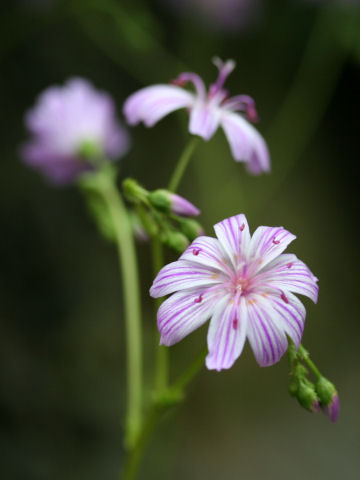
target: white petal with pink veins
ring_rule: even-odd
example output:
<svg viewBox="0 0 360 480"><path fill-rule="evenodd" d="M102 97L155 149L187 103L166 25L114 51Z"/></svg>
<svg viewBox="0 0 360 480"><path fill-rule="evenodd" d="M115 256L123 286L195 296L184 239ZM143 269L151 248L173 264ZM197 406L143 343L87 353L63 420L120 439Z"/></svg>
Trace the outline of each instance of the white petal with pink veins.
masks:
<svg viewBox="0 0 360 480"><path fill-rule="evenodd" d="M217 223L214 227L215 232L223 248L231 260L232 264L236 267L242 262L246 261L250 240L250 235L248 223L245 215L241 214L229 218Z"/></svg>
<svg viewBox="0 0 360 480"><path fill-rule="evenodd" d="M197 100L192 109L190 115L190 119L189 130L191 134L197 135L201 137L207 141L213 136L217 129L219 125L220 113L219 109L211 105L211 103L200 100Z"/></svg>
<svg viewBox="0 0 360 480"><path fill-rule="evenodd" d="M253 274L255 273L264 267L283 252L287 247L287 246L297 237L282 227L272 227L260 226L255 231L251 239L248 255L248 260L252 265L251 269Z"/></svg>
<svg viewBox="0 0 360 480"><path fill-rule="evenodd" d="M157 317L158 327L161 337L160 343L167 346L170 346L178 342L199 327L208 320L213 312L215 304L218 300L218 292L214 289L207 290L201 289L195 289L191 291L178 292L174 294L169 298L163 302L159 309Z"/></svg>
<svg viewBox="0 0 360 480"><path fill-rule="evenodd" d="M237 161L242 161L246 162L247 169L254 174L258 174L264 171L270 171L270 159L267 147L262 137L252 125L240 115L232 112L224 111L221 118L221 125L229 142L233 157Z"/></svg>
<svg viewBox="0 0 360 480"><path fill-rule="evenodd" d="M181 260L171 263L162 268L155 279L150 290L150 295L156 298L172 293L179 290L187 290L202 286L204 287L220 283L224 281L224 275L220 272L214 270L214 269L184 260Z"/></svg>
<svg viewBox="0 0 360 480"><path fill-rule="evenodd" d="M221 302L216 306L216 311L211 319L207 337L209 352L206 358L206 365L208 369L214 369L218 371L230 368L242 352L246 337L247 325L247 310L245 304L245 297L232 298L231 294L222 298Z"/></svg>
<svg viewBox="0 0 360 480"><path fill-rule="evenodd" d="M255 278L254 283L264 286L268 286L282 290L286 290L304 295L310 298L315 303L317 302L318 292L317 278L312 273L308 267L293 254L282 254L273 260L257 273Z"/></svg>
<svg viewBox="0 0 360 480"><path fill-rule="evenodd" d="M142 121L148 127L152 126L168 114L180 108L192 106L194 99L194 95L187 91L179 87L171 85L157 85L144 88L131 95L125 102L123 110L125 116L129 124L134 125Z"/></svg>
<svg viewBox="0 0 360 480"><path fill-rule="evenodd" d="M267 299L257 294L253 294L247 301L248 318L247 331L247 336L256 359L260 366L269 366L279 361L282 356L285 352L288 346L288 342L284 331L277 322L272 308Z"/></svg>

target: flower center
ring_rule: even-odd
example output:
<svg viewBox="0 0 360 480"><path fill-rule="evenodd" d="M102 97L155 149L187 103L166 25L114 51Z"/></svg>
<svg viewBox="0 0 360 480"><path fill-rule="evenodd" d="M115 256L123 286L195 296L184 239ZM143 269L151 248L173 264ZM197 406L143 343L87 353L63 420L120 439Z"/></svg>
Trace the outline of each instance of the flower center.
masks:
<svg viewBox="0 0 360 480"><path fill-rule="evenodd" d="M246 278L241 276L237 278L237 279L234 286L234 293L239 293L242 295L244 295L245 294L247 289L248 289L249 284L249 280Z"/></svg>

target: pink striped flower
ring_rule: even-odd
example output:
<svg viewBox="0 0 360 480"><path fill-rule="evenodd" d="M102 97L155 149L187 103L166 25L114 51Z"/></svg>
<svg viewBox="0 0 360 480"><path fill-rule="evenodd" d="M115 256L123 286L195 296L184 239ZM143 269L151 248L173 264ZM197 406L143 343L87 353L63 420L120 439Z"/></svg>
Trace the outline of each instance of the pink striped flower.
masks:
<svg viewBox="0 0 360 480"><path fill-rule="evenodd" d="M249 122L257 122L257 114L254 100L246 95L238 95L228 99L228 91L223 88L227 77L235 67L235 62L231 60L224 62L217 58L213 60L219 71L218 78L207 91L202 79L196 74L186 72L181 74L169 85L160 84L144 88L131 95L126 101L124 107L124 113L129 124L135 125L142 121L147 127L151 127L168 114L181 108L187 108L190 113L189 130L191 134L197 135L208 141L221 125L229 142L233 157L237 161L243 161L251 173L256 174L270 170L270 162L268 150L262 137ZM196 89L194 94L183 88L190 81Z"/></svg>
<svg viewBox="0 0 360 480"><path fill-rule="evenodd" d="M303 305L293 293L304 294L316 303L318 295L317 280L306 265L294 255L282 253L296 237L282 227L258 227L251 237L245 215L241 214L222 221L214 226L217 239L205 236L199 237L187 248L178 261L171 263L160 270L150 290L151 297L160 297L173 293L161 306L158 312L158 327L161 334L161 345L172 346L211 318L207 339L209 352L206 359L206 368L220 370L230 368L242 352L247 337L260 366L268 366L277 362L288 348L287 334L298 348L301 341L306 313Z"/></svg>

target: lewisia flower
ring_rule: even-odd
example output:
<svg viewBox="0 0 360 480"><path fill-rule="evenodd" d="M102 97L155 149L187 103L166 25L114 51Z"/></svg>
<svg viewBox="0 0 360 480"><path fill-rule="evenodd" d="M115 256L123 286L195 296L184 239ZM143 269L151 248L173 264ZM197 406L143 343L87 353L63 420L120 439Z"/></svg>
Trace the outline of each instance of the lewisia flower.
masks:
<svg viewBox="0 0 360 480"><path fill-rule="evenodd" d="M173 293L160 307L157 318L162 344L168 346L174 345L211 318L207 339L209 352L206 359L207 368L219 370L230 368L242 352L247 337L260 366L268 366L277 362L288 348L287 334L298 348L301 341L306 313L303 305L293 293L304 294L316 302L318 295L317 280L306 265L294 255L282 253L295 236L282 227L258 227L252 236L245 216L241 214L222 221L214 226L217 239L205 236L199 237L187 248L178 261L171 263L160 270L150 290L151 297L160 297Z"/></svg>
<svg viewBox="0 0 360 480"><path fill-rule="evenodd" d="M25 116L26 125L32 135L32 139L22 148L22 155L25 162L30 166L42 171L49 180L59 184L68 183L75 179L82 172L91 168L85 160L92 156L99 156L114 159L122 155L127 151L129 144L128 135L116 120L113 100L107 93L96 90L87 80L79 78L72 78L63 87L57 86L50 87L41 94L35 106Z"/></svg>
<svg viewBox="0 0 360 480"><path fill-rule="evenodd" d="M203 80L195 73L182 73L174 80L172 85L156 85L144 88L133 94L126 100L124 107L124 113L129 124L135 125L142 121L147 127L151 127L168 114L181 108L187 108L190 112L190 118L189 129L190 133L201 137L205 140L209 140L215 133L219 126L222 127L229 142L233 157L237 161L245 162L248 170L255 175L270 169L269 154L264 140L254 127L249 122L257 122L257 114L254 100L246 95L238 95L228 99L228 91L223 88L227 77L235 67L235 62L231 60L224 62L217 58L213 60L219 71L218 77L215 83L211 85L207 93ZM196 89L194 94L183 88L190 81Z"/></svg>

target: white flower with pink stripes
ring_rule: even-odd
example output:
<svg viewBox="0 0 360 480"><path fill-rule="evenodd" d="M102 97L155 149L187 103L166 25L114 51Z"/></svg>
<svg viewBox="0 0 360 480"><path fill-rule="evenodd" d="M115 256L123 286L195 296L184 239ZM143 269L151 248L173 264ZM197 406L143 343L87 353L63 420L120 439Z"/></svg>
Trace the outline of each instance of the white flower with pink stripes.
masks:
<svg viewBox="0 0 360 480"><path fill-rule="evenodd" d="M235 160L244 162L249 172L256 174L270 170L270 161L267 147L262 137L249 122L257 122L257 114L254 100L246 95L239 95L229 98L227 90L223 88L227 77L235 67L235 62L231 60L224 62L217 58L213 60L219 71L218 78L207 91L203 81L197 74L190 72L181 73L170 85L164 84L155 85L144 88L131 95L124 104L124 114L129 124L135 125L142 121L147 127L151 127L168 114L181 108L186 108L190 113L189 130L191 134L198 135L207 141L214 135L220 125L225 133ZM183 88L190 82L194 85L195 94Z"/></svg>
<svg viewBox="0 0 360 480"><path fill-rule="evenodd" d="M178 342L211 318L207 339L209 352L206 359L206 368L220 370L230 368L242 352L247 337L257 361L262 367L277 363L288 348L288 335L298 348L301 341L306 313L304 306L293 293L307 296L316 303L318 295L317 279L305 264L294 255L282 253L296 237L282 227L259 226L251 237L245 215L239 214L214 225L217 238L200 236L187 248L178 261L168 264L160 270L150 290L151 296L156 297L172 294L159 308L157 320L163 346L170 346Z"/></svg>

